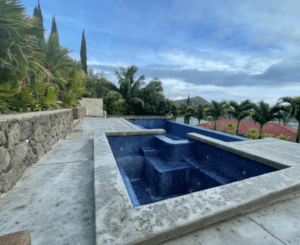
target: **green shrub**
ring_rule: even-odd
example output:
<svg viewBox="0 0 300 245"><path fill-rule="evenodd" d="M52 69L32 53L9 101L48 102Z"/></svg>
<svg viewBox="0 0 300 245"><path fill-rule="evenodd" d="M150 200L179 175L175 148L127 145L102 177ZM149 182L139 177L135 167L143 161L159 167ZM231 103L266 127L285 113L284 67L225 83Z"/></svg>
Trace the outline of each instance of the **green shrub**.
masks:
<svg viewBox="0 0 300 245"><path fill-rule="evenodd" d="M259 137L259 135L257 133L257 129L255 128L253 128L249 130L249 133L245 134L244 137L254 139L258 139Z"/></svg>
<svg viewBox="0 0 300 245"><path fill-rule="evenodd" d="M244 135L245 137L253 139L257 139L259 138L259 134L257 133L257 129L255 128L251 128L253 129L250 129L249 133ZM287 140L291 137L289 136L288 136L280 134L281 135L276 138L283 140ZM265 133L267 134L262 134L262 139L265 138L269 137L273 137L273 135L269 133Z"/></svg>
<svg viewBox="0 0 300 245"><path fill-rule="evenodd" d="M269 133L265 133L267 134L262 134L262 138L272 137L275 136Z"/></svg>
<svg viewBox="0 0 300 245"><path fill-rule="evenodd" d="M253 128L248 131L250 132L244 135L246 138L256 139L259 139L259 135L257 129L255 128ZM269 133L265 134L262 134L262 139L267 137L271 137L274 136Z"/></svg>
<svg viewBox="0 0 300 245"><path fill-rule="evenodd" d="M288 136L281 134L276 138L283 140L287 140L291 137L289 136Z"/></svg>
<svg viewBox="0 0 300 245"><path fill-rule="evenodd" d="M221 131L229 134L236 135L236 128L237 128L235 124L231 121L228 124L224 125L222 129L217 129L217 131ZM231 128L232 130L225 132L227 131L225 131L227 127Z"/></svg>

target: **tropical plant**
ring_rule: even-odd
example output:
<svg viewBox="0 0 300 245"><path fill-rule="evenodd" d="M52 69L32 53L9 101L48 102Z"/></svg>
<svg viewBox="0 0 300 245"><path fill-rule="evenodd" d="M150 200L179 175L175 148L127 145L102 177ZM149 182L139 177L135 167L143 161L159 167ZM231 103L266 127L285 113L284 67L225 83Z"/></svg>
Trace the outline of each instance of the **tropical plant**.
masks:
<svg viewBox="0 0 300 245"><path fill-rule="evenodd" d="M124 113L126 112L126 108L125 106L126 100L124 99L123 98L121 94L115 91L109 91L105 99L107 105L106 110L108 114L121 114L122 112Z"/></svg>
<svg viewBox="0 0 300 245"><path fill-rule="evenodd" d="M206 119L205 118L204 108L206 108L210 105L208 104L198 104L200 105L196 106L195 113L195 119L196 117L198 121L198 125L200 126L200 122L202 119Z"/></svg>
<svg viewBox="0 0 300 245"><path fill-rule="evenodd" d="M17 88L17 93L14 97L10 98L9 104L10 104L13 109L20 112L39 111L45 110L48 109L52 109L53 106L57 106L58 105L54 102L57 101L57 97L55 91L55 84L39 83L35 83L37 84L31 84L27 87L25 88L24 86L20 84ZM34 98L32 95L34 91L38 96L38 98ZM47 88L50 90L47 94L46 92Z"/></svg>
<svg viewBox="0 0 300 245"><path fill-rule="evenodd" d="M256 128L251 128L249 131L249 133L245 134L244 137L254 139L260 139L259 135ZM265 133L267 134L262 134L261 137L261 139L263 139L267 137L271 137L274 136L269 133Z"/></svg>
<svg viewBox="0 0 300 245"><path fill-rule="evenodd" d="M123 105L126 109L126 114L131 115L133 115L135 111L134 112L134 107L139 104L143 109L144 107L144 102L143 100L139 98L140 92L139 94L140 86L145 83L143 82L145 78L146 77L142 76L140 78L135 81L134 77L137 71L138 71L138 67L132 66L127 68L127 70L124 69L126 68L120 68L121 71L116 70L115 72L119 80L120 88L116 91L110 91L105 98L107 100L116 99L116 100L113 104L118 107Z"/></svg>
<svg viewBox="0 0 300 245"><path fill-rule="evenodd" d="M196 115L196 106L188 106L187 111L187 113L185 115L185 120L188 125L190 123L190 119L191 117L195 117Z"/></svg>
<svg viewBox="0 0 300 245"><path fill-rule="evenodd" d="M166 100L161 92L164 89L160 86L162 85L158 78L154 78L153 80L148 83L146 87L139 90L139 93L138 97L144 102L144 106L143 108L141 104L135 106L135 113L138 115L160 115L164 114L166 109L168 108L163 108L164 106L168 106L168 103L160 102Z"/></svg>
<svg viewBox="0 0 300 245"><path fill-rule="evenodd" d="M11 84L7 83L4 83L0 84L0 111L1 113L7 110L9 110L10 106L10 104L8 102L9 98L12 97L17 94L17 88L12 86Z"/></svg>
<svg viewBox="0 0 300 245"><path fill-rule="evenodd" d="M258 139L259 138L259 134L257 133L257 129L255 128L251 128L249 131L249 133L245 134L244 137L254 139Z"/></svg>
<svg viewBox="0 0 300 245"><path fill-rule="evenodd" d="M253 105L254 112L250 112L250 114L255 123L259 123L260 124L260 128L259 139L261 139L262 133L262 129L265 124L275 118L279 119L284 117L280 114L278 114L279 111L283 111L287 110L282 106L279 106L279 104L277 104L274 106L270 108L269 105L262 100L263 101L260 101L258 106L254 104ZM299 116L300 118L300 114L299 112Z"/></svg>
<svg viewBox="0 0 300 245"><path fill-rule="evenodd" d="M185 124L189 124L189 121L191 117L195 115L195 107L189 106L186 104L181 104L179 107L179 112L180 116L183 116L184 118L184 122Z"/></svg>
<svg viewBox="0 0 300 245"><path fill-rule="evenodd" d="M266 133L262 135L262 138L271 137L275 136L274 135L269 133Z"/></svg>
<svg viewBox="0 0 300 245"><path fill-rule="evenodd" d="M246 117L250 115L250 111L247 111L254 108L254 104L247 99L248 100L243 101L240 105L236 102L235 101L231 101L227 104L230 106L234 108L235 109L229 108L227 111L228 114L234 118L238 120L237 126L236 129L236 135L237 135L239 131L240 121Z"/></svg>
<svg viewBox="0 0 300 245"><path fill-rule="evenodd" d="M0 0L0 75L0 79L1 83L6 82L10 82L15 88L18 84L18 83L28 76L30 72L38 76L39 74L47 75L51 75L41 64L46 61L43 56L43 51L38 47L39 37L43 35L44 30L42 26L40 26L40 20L37 18L32 18L24 13L25 9L21 4L19 0L8 2L10 1Z"/></svg>
<svg viewBox="0 0 300 245"><path fill-rule="evenodd" d="M218 129L218 131L220 131L235 135L236 135L236 126L231 120L230 123L227 124L222 127L222 129ZM231 128L232 130L230 131L225 132L227 131L225 131L227 127Z"/></svg>
<svg viewBox="0 0 300 245"><path fill-rule="evenodd" d="M287 140L291 137L289 136L288 136L281 134L276 138L283 140Z"/></svg>
<svg viewBox="0 0 300 245"><path fill-rule="evenodd" d="M82 96L85 92L85 87L88 80L88 78L86 74L83 69L77 68L78 69L72 68L74 69L70 69L66 75L66 79L67 83L66 87L66 91L64 91L63 103L61 105L64 107L74 107L78 106L76 99Z"/></svg>
<svg viewBox="0 0 300 245"><path fill-rule="evenodd" d="M225 101L221 101L220 103L216 101L212 100L210 105L205 108L204 109L205 113L206 111L207 116L211 116L215 122L214 126L214 130L216 130L217 126L217 120L227 112L229 108L229 106Z"/></svg>
<svg viewBox="0 0 300 245"><path fill-rule="evenodd" d="M46 67L50 70L51 74L51 81L52 83L56 83L59 87L60 91L67 89L66 88L66 84L69 82L65 79L68 75L69 69L81 67L80 65L74 63L72 60L67 54L73 52L65 48L63 48L59 45L58 36L57 32L51 34L46 42L42 44L42 48L44 51L46 61L44 64L45 68Z"/></svg>
<svg viewBox="0 0 300 245"><path fill-rule="evenodd" d="M136 105L136 113L142 115L142 114L147 115L161 115L170 113L171 107L175 103L171 101L169 101L164 98L163 91L162 82L158 80L160 79L158 78L154 78L153 80L149 82L146 87L139 90L139 98L143 100L145 105L144 108L140 105ZM167 108L163 108L164 105ZM161 102L164 101L166 102Z"/></svg>
<svg viewBox="0 0 300 245"><path fill-rule="evenodd" d="M245 134L244 137L254 139L259 139L259 134L257 133L257 129L255 128L253 128L249 130L249 133ZM281 134L276 138L279 139L283 140L287 140L291 137L285 135ZM273 135L269 133L264 133L266 134L262 134L261 138L263 139L264 138L269 137L273 137Z"/></svg>
<svg viewBox="0 0 300 245"><path fill-rule="evenodd" d="M298 122L298 127L296 139L295 143L299 143L300 137L300 97L293 97L295 98L289 97L282 97L277 101L280 103L289 103L290 105L285 107L285 111L288 112L289 112L290 116L295 117L295 118ZM283 117L284 119L284 116Z"/></svg>

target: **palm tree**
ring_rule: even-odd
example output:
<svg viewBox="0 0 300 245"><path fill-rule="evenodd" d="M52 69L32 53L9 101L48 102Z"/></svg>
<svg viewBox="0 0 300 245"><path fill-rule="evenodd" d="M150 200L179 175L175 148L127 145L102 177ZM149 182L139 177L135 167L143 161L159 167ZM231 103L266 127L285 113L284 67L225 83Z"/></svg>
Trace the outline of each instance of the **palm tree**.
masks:
<svg viewBox="0 0 300 245"><path fill-rule="evenodd" d="M187 104L184 104L180 105L180 114L183 115L184 119L184 123L189 124L190 118L195 115L195 107L189 106Z"/></svg>
<svg viewBox="0 0 300 245"><path fill-rule="evenodd" d="M268 122L276 118L279 119L283 119L283 116L279 113L277 112L288 110L284 107L279 105L278 103L274 106L270 108L269 105L262 100L263 101L260 101L258 106L254 104L253 105L254 112L250 112L250 114L252 117L255 123L259 123L260 124L260 128L259 139L261 139L263 125L264 125ZM300 115L298 115L299 117L299 121L300 119Z"/></svg>
<svg viewBox="0 0 300 245"><path fill-rule="evenodd" d="M0 79L1 83L6 82L10 82L15 88L18 83L28 76L30 72L38 76L41 74L51 75L41 64L45 61L42 50L38 49L38 37L42 35L45 30L39 25L41 21L37 18L32 18L28 15L24 14L25 8L21 5L19 0L9 2L1 0L0 5L0 65Z"/></svg>
<svg viewBox="0 0 300 245"><path fill-rule="evenodd" d="M138 68L134 66L132 66L127 68L127 70L124 69L126 68L120 68L121 72L120 73L117 69L115 72L119 80L120 88L118 91L111 91L107 94L106 99L112 99L116 100L114 103L115 106L119 108L119 107L124 105L128 114L133 114L134 112L134 107L136 104L140 104L144 109L144 101L139 98L139 94L140 86L144 84L145 77L141 76L140 78L135 81L134 76L138 70Z"/></svg>
<svg viewBox="0 0 300 245"><path fill-rule="evenodd" d="M217 126L217 121L220 117L225 115L225 114L229 108L229 106L225 101L221 101L220 103L216 101L212 100L211 104L204 109L205 112L207 112L208 116L212 116L212 117L215 122L214 126L214 130L216 130Z"/></svg>
<svg viewBox="0 0 300 245"><path fill-rule="evenodd" d="M238 122L236 130L236 135L238 135L240 123L241 120L246 117L250 115L250 111L247 110L254 109L254 106L252 102L249 102L251 101L247 99L239 105L238 103L234 101L230 101L229 104L229 106L231 106L235 109L231 109L227 110L227 113L234 118L235 118L239 121Z"/></svg>
<svg viewBox="0 0 300 245"><path fill-rule="evenodd" d="M291 114L287 111L285 112L280 112L280 115L281 113L283 117L282 121L283 125L287 126L290 120L290 115L288 114ZM281 120L279 118L279 126L281 124Z"/></svg>
<svg viewBox="0 0 300 245"><path fill-rule="evenodd" d="M79 104L76 102L76 98L80 97L84 94L85 90L85 86L88 80L88 78L84 70L80 68L75 69L70 69L68 72L66 79L67 81L66 90L64 94L64 98L62 106L76 106Z"/></svg>
<svg viewBox="0 0 300 245"><path fill-rule="evenodd" d="M66 88L67 80L65 79L68 73L69 69L77 68L75 69L82 68L82 66L72 61L72 60L67 54L72 52L74 51L71 51L66 48L62 48L59 44L58 38L58 34L57 32L55 33L51 33L47 41L47 42L42 43L42 49L44 50L44 54L46 61L43 66L50 70L51 74L52 74L51 78L51 82L55 83L59 86L60 90L65 90Z"/></svg>
<svg viewBox="0 0 300 245"><path fill-rule="evenodd" d="M185 113L186 123L189 124L190 120L191 117L195 117L196 111L196 106L188 106L187 111L186 115Z"/></svg>
<svg viewBox="0 0 300 245"><path fill-rule="evenodd" d="M290 103L290 105L285 107L285 111L290 113L290 116L296 117L294 118L299 122L298 127L296 139L295 143L299 143L300 135L300 97L293 97L295 98L289 97L283 97L278 100L281 103Z"/></svg>
<svg viewBox="0 0 300 245"><path fill-rule="evenodd" d="M198 119L198 124L200 127L200 121L205 118L204 109L204 108L208 108L209 106L209 104L199 104L196 108L194 117Z"/></svg>

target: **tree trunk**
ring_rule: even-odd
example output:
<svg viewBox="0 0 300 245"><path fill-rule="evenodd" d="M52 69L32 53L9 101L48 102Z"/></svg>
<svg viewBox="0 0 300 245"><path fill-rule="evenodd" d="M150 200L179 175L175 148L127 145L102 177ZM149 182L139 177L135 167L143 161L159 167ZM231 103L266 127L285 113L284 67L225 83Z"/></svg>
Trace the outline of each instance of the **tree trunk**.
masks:
<svg viewBox="0 0 300 245"><path fill-rule="evenodd" d="M262 130L263 126L261 124L260 126L260 130L259 139L261 139L262 135Z"/></svg>
<svg viewBox="0 0 300 245"><path fill-rule="evenodd" d="M236 132L236 135L238 135L239 129L240 121L238 121Z"/></svg>
<svg viewBox="0 0 300 245"><path fill-rule="evenodd" d="M298 125L298 129L296 139L296 143L300 143L299 141L300 137L300 122Z"/></svg>

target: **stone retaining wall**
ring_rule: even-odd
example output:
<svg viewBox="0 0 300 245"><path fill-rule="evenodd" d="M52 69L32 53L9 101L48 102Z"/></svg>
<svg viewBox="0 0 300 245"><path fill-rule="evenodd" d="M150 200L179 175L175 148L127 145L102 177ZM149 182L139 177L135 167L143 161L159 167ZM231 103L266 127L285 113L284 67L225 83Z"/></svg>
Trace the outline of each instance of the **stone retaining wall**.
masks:
<svg viewBox="0 0 300 245"><path fill-rule="evenodd" d="M60 139L65 139L67 135L73 132L73 115L75 110L79 118L85 117L81 115L84 113L84 108L79 108L76 110L72 109L52 111L48 111L36 113L24 113L16 115L1 115L0 118L0 194L4 193L11 189L22 176L26 169L35 163L51 150L53 145Z"/></svg>
<svg viewBox="0 0 300 245"><path fill-rule="evenodd" d="M78 119L83 120L86 114L86 109L87 111L86 107L82 106L78 107L74 107L73 110L73 119Z"/></svg>

